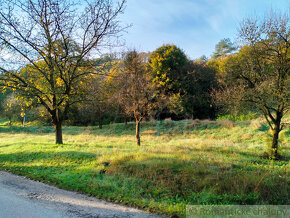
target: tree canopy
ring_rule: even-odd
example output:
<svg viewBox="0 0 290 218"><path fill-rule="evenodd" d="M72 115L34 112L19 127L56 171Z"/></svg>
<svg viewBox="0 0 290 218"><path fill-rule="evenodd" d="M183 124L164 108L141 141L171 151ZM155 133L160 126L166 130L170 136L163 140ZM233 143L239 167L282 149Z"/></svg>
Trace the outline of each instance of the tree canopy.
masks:
<svg viewBox="0 0 290 218"><path fill-rule="evenodd" d="M167 44L157 49L152 53L148 63L151 68L151 70L153 77L153 82L156 83L158 87L164 89L166 92L179 93L182 87L182 83L183 79L186 74L186 67L188 60L186 56L182 50L176 46Z"/></svg>
<svg viewBox="0 0 290 218"><path fill-rule="evenodd" d="M231 53L237 49L234 45L229 38L224 38L226 39L222 39L218 44L216 44L215 48L215 52L213 54L213 58L217 58L227 55Z"/></svg>

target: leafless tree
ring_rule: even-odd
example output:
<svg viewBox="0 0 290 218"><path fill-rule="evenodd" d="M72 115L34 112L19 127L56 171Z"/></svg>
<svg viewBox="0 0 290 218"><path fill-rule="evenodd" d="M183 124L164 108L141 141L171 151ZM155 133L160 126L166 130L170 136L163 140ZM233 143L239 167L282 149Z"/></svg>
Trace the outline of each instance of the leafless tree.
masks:
<svg viewBox="0 0 290 218"><path fill-rule="evenodd" d="M118 90L116 96L124 112L129 116L134 118L136 122L136 135L137 145L141 145L140 136L140 125L142 120L152 112L157 103L156 98L154 101L154 93L150 75L146 69L147 59L146 55L140 54L133 50L129 52L125 55L124 60L120 63L119 67L120 71L116 77Z"/></svg>

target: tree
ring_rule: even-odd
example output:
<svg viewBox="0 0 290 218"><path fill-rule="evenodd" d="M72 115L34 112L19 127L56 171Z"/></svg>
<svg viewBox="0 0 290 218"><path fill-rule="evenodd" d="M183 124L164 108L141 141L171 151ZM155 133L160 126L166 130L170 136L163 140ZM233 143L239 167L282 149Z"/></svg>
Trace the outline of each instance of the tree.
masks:
<svg viewBox="0 0 290 218"><path fill-rule="evenodd" d="M15 118L19 118L21 116L21 112L22 111L24 107L22 106L23 102L21 102L15 98L15 93L11 92L13 93L8 94L2 104L3 110L2 115L4 115L7 119L8 117L9 122L9 126L11 126L13 121ZM22 115L24 115L23 113Z"/></svg>
<svg viewBox="0 0 290 218"><path fill-rule="evenodd" d="M186 56L182 50L174 45L167 44L155 50L151 55L148 63L150 72L151 72L153 78L152 81L156 88L156 93L160 98L165 97L168 99L168 104L164 108L165 110L168 109L175 114L178 114L184 110L182 106L184 91L183 87L185 79L187 75L187 66L189 62ZM159 113L163 113L160 110Z"/></svg>
<svg viewBox="0 0 290 218"><path fill-rule="evenodd" d="M4 93L0 92L0 117L1 117L5 107L4 108L5 102L6 97L7 99L7 95L11 94L6 92L7 93Z"/></svg>
<svg viewBox="0 0 290 218"><path fill-rule="evenodd" d="M256 108L260 110L264 116L266 121L273 133L269 156L276 159L279 158L278 150L279 134L285 126L282 121L283 116L289 111L290 82L289 57L290 52L289 47L289 15L278 15L274 13L260 21L253 19L247 19L242 22L239 32L241 38L246 43L237 54L231 55L225 60L223 69L228 82L221 92L217 95L222 103L228 101L237 105L243 103Z"/></svg>
<svg viewBox="0 0 290 218"><path fill-rule="evenodd" d="M183 51L174 45L166 45L162 46L154 51L151 55L150 59L148 63L151 68L151 70L153 77L153 82L161 89L165 89L167 93L179 93L182 88L182 82L186 73L186 67L188 60L186 56Z"/></svg>
<svg viewBox="0 0 290 218"><path fill-rule="evenodd" d="M237 49L234 45L229 38L224 38L226 39L222 39L215 47L215 51L213 55L213 58L219 58L223 56L225 56L231 53Z"/></svg>
<svg viewBox="0 0 290 218"><path fill-rule="evenodd" d="M74 123L85 125L89 124L94 125L98 122L99 128L102 129L103 125L104 118L108 115L108 116L112 113L115 108L114 102L111 101L110 96L111 98L105 79L97 78L93 78L91 81L86 83L87 91L89 91L89 95L86 97L86 101L80 103L76 105L75 111L73 111L73 118Z"/></svg>
<svg viewBox="0 0 290 218"><path fill-rule="evenodd" d="M0 64L0 81L2 86L7 89L15 89L19 95L28 100L32 100L36 99L38 103L44 106L50 115L56 134L56 144L63 144L62 133L62 123L66 119L71 106L74 104L83 100L82 93L79 88L81 83L85 83L86 78L93 73L97 73L94 69L94 62L90 60L100 49L113 43L112 39L125 29L120 24L117 18L123 11L126 0L122 0L116 4L109 0L89 0L82 3L81 7L72 0L1 0L0 5L0 44L4 44L4 50L11 55L8 62ZM7 68L7 66L12 66L13 70ZM24 71L23 66L27 66ZM4 59L8 57L2 56Z"/></svg>
<svg viewBox="0 0 290 218"><path fill-rule="evenodd" d="M121 106L126 114L135 118L136 124L136 135L137 145L141 145L140 138L140 126L141 122L144 118L150 114L154 107L154 95L152 87L150 75L146 69L146 58L140 54L135 51L131 51L126 54L124 59L119 66L121 71L115 79L119 82L118 91L116 95L119 100Z"/></svg>
<svg viewBox="0 0 290 218"><path fill-rule="evenodd" d="M208 118L214 119L215 115L214 106L213 108L211 93L212 90L217 88L216 72L217 71L206 65L206 60L199 59L191 62L188 66L187 75L184 82L183 89L185 90L184 99L184 103L183 103L185 110L188 115L188 117L201 119Z"/></svg>
<svg viewBox="0 0 290 218"><path fill-rule="evenodd" d="M109 69L105 70L108 71L102 75L98 75L91 78L89 82L86 83L86 88L88 92L87 99L85 103L85 104L80 105L81 110L87 114L85 115L90 115L92 123L93 125L96 119L98 120L99 128L102 129L103 124L103 120L106 115L108 115L113 112L113 111L116 107L116 102L113 101L113 95L114 89L111 84L108 80L108 73ZM109 59L109 63L114 61L110 60Z"/></svg>

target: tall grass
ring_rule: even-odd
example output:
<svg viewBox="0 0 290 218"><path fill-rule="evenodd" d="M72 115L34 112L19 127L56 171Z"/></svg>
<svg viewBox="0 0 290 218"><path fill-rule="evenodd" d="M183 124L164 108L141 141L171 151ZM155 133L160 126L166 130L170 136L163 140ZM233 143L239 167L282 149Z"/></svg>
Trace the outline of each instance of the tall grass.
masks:
<svg viewBox="0 0 290 218"><path fill-rule="evenodd" d="M237 122L249 121L254 119L258 118L258 115L256 113L248 112L250 113L246 113L235 115L230 114L224 115L222 115L218 116L217 120L229 120Z"/></svg>
<svg viewBox="0 0 290 218"><path fill-rule="evenodd" d="M215 122L207 120L186 120L182 121L158 121L143 123L141 137L141 147L135 145L134 123L105 125L102 130L94 126L86 127L64 127L64 145L54 145L53 127L14 127L0 126L0 168L63 188L76 191L117 203L134 206L152 212L167 214L175 213L181 216L185 216L185 208L187 204L288 204L289 182L287 168L289 164L289 128L281 133L280 154L285 157L283 161L271 161L262 157L263 152L267 151L266 143L268 131L261 122L236 122L225 120Z"/></svg>

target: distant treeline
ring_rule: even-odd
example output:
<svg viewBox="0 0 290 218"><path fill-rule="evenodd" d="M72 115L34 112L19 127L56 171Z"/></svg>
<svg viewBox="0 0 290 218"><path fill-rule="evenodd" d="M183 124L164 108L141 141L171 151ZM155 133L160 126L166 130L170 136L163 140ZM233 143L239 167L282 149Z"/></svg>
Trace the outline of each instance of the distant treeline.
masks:
<svg viewBox="0 0 290 218"><path fill-rule="evenodd" d="M78 82L80 86L78 91L82 93L82 99L71 106L69 114L66 120L67 124L74 125L87 125L106 124L114 122L127 122L134 119L134 111L139 110L143 119L156 119L161 120L166 118L170 118L174 120L186 119L190 118L195 119L215 118L218 112L211 95L212 91L219 87L219 79L217 69L208 64L213 60L208 60L205 56L195 60L189 60L181 49L173 45L165 45L150 53L139 53L135 51L130 51L118 57L114 53L95 60L93 66L95 73L83 80ZM27 103L25 100L17 96L17 90L14 91L10 89L0 96L1 104L1 116L9 118L9 120L20 120L25 113L28 121L39 120L47 124L51 123L50 117L42 106L34 102ZM30 66L26 66L22 71L28 71ZM220 51L223 56L225 51Z"/></svg>

